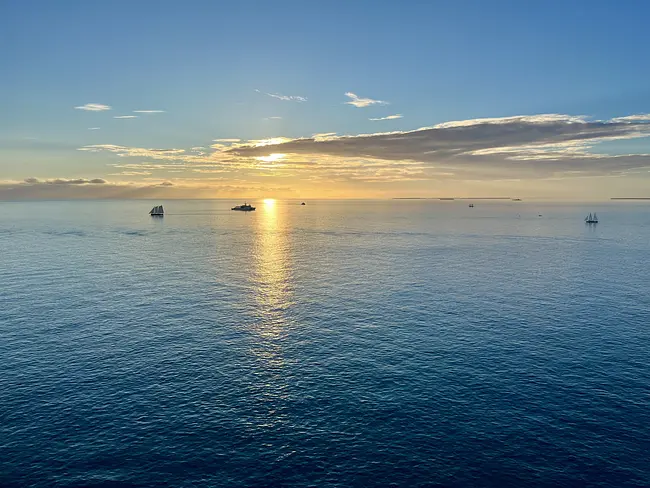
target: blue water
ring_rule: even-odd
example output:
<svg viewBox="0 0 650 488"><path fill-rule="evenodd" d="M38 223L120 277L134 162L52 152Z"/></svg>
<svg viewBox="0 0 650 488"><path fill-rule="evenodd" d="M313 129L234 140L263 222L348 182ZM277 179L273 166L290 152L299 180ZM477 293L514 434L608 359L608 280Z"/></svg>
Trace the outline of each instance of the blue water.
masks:
<svg viewBox="0 0 650 488"><path fill-rule="evenodd" d="M629 203L585 205L480 202L472 209L460 201L290 202L258 203L254 214L231 212L229 201L130 202L0 203L0 487L97 487L101 486L244 487L254 486L603 487L650 487L650 205ZM160 220L146 214L156 203L164 203L168 214ZM602 219L596 228L582 223L583 216L594 209Z"/></svg>

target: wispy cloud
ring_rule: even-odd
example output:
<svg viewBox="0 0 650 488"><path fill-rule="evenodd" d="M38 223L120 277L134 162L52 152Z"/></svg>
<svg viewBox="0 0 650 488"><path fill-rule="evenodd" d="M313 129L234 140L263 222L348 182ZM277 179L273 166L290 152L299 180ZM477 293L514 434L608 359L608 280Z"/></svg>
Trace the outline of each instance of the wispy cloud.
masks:
<svg viewBox="0 0 650 488"><path fill-rule="evenodd" d="M335 132L331 132L327 133L317 133L312 136L315 141L320 141L335 138L337 133Z"/></svg>
<svg viewBox="0 0 650 488"><path fill-rule="evenodd" d="M617 117L612 119L613 122L635 122L646 121L650 122L650 114L639 114L635 115L632 115L620 117Z"/></svg>
<svg viewBox="0 0 650 488"><path fill-rule="evenodd" d="M110 173L109 176L148 176L152 174L151 172L147 171L121 171L123 172L114 173Z"/></svg>
<svg viewBox="0 0 650 488"><path fill-rule="evenodd" d="M149 114L160 113L164 113L167 111L161 110L135 110L132 112L137 113Z"/></svg>
<svg viewBox="0 0 650 488"><path fill-rule="evenodd" d="M87 129L89 130L100 130L100 127L91 127L89 128Z"/></svg>
<svg viewBox="0 0 650 488"><path fill-rule="evenodd" d="M166 149L140 148L127 147L118 145L106 144L99 144L95 145L89 145L78 148L79 151L96 152L106 151L115 153L121 156L135 156L148 157L156 159L168 159L172 157L175 157L179 159L188 152L184 149L178 149L174 148Z"/></svg>
<svg viewBox="0 0 650 488"><path fill-rule="evenodd" d="M351 100L344 103L349 104L359 108L367 107L373 105L386 105L390 102L368 98L362 98L354 93L350 92L346 92L345 95L351 99Z"/></svg>
<svg viewBox="0 0 650 488"><path fill-rule="evenodd" d="M76 108L74 109L89 111L105 111L110 110L113 108L112 107L104 104L94 103L87 103L87 104L80 106L73 107Z"/></svg>
<svg viewBox="0 0 650 488"><path fill-rule="evenodd" d="M132 115L123 115L119 116L115 116L112 118L119 119L129 119L138 118L138 116Z"/></svg>
<svg viewBox="0 0 650 488"><path fill-rule="evenodd" d="M550 114L537 114L539 115L516 116L493 118L489 118L469 119L457 121L450 121L438 124L430 128L441 129L476 126L495 125L507 125L520 123L542 125L554 123L565 124L582 124L587 123L589 117L582 115ZM615 122L614 119L609 122Z"/></svg>
<svg viewBox="0 0 650 488"><path fill-rule="evenodd" d="M403 118L403 115L399 114L393 114L395 115L390 115L385 117L375 118L370 118L367 120L373 121L377 121L390 120L399 119Z"/></svg>
<svg viewBox="0 0 650 488"><path fill-rule="evenodd" d="M279 116L270 116L272 117L268 117L265 119L270 120L280 120L283 118Z"/></svg>
<svg viewBox="0 0 650 488"><path fill-rule="evenodd" d="M241 140L242 139L234 138L224 138L220 139L213 139L214 142L231 143L240 142Z"/></svg>
<svg viewBox="0 0 650 488"><path fill-rule="evenodd" d="M263 92L257 89L256 88L256 92L265 94L270 97L285 101L289 101L304 102L308 100L306 97L291 95L284 95L276 93L273 93Z"/></svg>

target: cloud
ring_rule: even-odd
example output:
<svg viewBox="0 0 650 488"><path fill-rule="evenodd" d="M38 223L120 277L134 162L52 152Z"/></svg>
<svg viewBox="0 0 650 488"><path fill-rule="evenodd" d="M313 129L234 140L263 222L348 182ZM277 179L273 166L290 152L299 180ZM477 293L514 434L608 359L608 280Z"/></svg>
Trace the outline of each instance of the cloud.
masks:
<svg viewBox="0 0 650 488"><path fill-rule="evenodd" d="M441 129L475 126L488 124L497 125L506 125L519 122L531 124L546 124L554 122L572 124L586 123L589 118L585 116L576 116L561 114L540 114L538 115L516 116L493 118L488 118L470 119L458 121L451 121L438 124L430 128Z"/></svg>
<svg viewBox="0 0 650 488"><path fill-rule="evenodd" d="M115 116L112 118L119 119L131 119L136 118L139 116L131 115L123 115L119 116Z"/></svg>
<svg viewBox="0 0 650 488"><path fill-rule="evenodd" d="M279 120L283 118L279 116L270 116L272 117L267 117L266 120Z"/></svg>
<svg viewBox="0 0 650 488"><path fill-rule="evenodd" d="M315 137L282 141L261 145L254 143L240 146L227 150L240 156L258 157L274 153L279 153L296 156L301 155L336 158L363 158L399 162L409 161L421 163L427 169L442 168L456 174L474 174L480 178L518 175L535 177L561 174L612 174L631 169L650 166L650 156L643 154L611 155L594 152L594 146L603 141L650 137L650 124L642 123L606 121L588 121L586 117L552 114L541 115L455 121L411 131L381 133L319 138Z"/></svg>
<svg viewBox="0 0 650 488"><path fill-rule="evenodd" d="M632 115L620 117L613 118L611 122L639 122L643 121L650 122L650 114L638 114L636 115Z"/></svg>
<svg viewBox="0 0 650 488"><path fill-rule="evenodd" d="M344 103L352 105L359 108L367 107L373 105L385 105L389 104L389 102L367 98L361 98L354 93L350 92L346 92L345 96L349 97L351 100Z"/></svg>
<svg viewBox="0 0 650 488"><path fill-rule="evenodd" d="M110 152L115 153L119 156L125 156L148 157L155 159L175 159L179 160L185 157L192 158L197 157L189 155L185 149L178 149L174 148L166 149L142 148L129 147L109 144L98 144L96 145L89 145L76 149L80 151L97 152L107 151Z"/></svg>
<svg viewBox="0 0 650 488"><path fill-rule="evenodd" d="M272 93L262 92L256 88L256 92L265 94L270 97L285 101L289 101L304 102L308 100L306 97L291 95L284 95L276 93Z"/></svg>
<svg viewBox="0 0 650 488"><path fill-rule="evenodd" d="M328 133L319 133L313 134L312 138L316 141L320 141L335 138L337 133L335 132L330 132Z"/></svg>
<svg viewBox="0 0 650 488"><path fill-rule="evenodd" d="M165 113L165 111L163 110L135 110L132 112L137 113L151 114L158 113Z"/></svg>
<svg viewBox="0 0 650 488"><path fill-rule="evenodd" d="M396 115L390 115L385 117L375 118L370 118L367 120L373 121L377 121L390 120L399 119L403 118L403 115L399 114L394 114Z"/></svg>
<svg viewBox="0 0 650 488"><path fill-rule="evenodd" d="M147 171L121 171L123 172L109 174L109 176L148 176L152 174L151 172Z"/></svg>
<svg viewBox="0 0 650 488"><path fill-rule="evenodd" d="M270 194L286 197L295 196L295 192L288 186L270 186L202 177L198 180L190 178L177 181L160 180L132 182L112 182L100 180L104 183L99 184L99 179L67 179L39 180L35 178L27 178L23 181L0 181L0 200L77 199L142 199L163 198L176 199L209 198L240 198L244 196L258 198L266 197ZM145 216L150 207L143 207L142 211ZM76 183L81 180L87 183Z"/></svg>
<svg viewBox="0 0 650 488"><path fill-rule="evenodd" d="M89 130L100 130L100 127L91 127L89 128L87 129Z"/></svg>
<svg viewBox="0 0 650 488"><path fill-rule="evenodd" d="M111 106L95 103L87 103L87 104L80 106L73 107L76 108L74 109L89 111L103 111L112 110Z"/></svg>
<svg viewBox="0 0 650 488"><path fill-rule="evenodd" d="M90 179L85 179L81 178L75 179L65 179L61 178L46 180L40 180L34 177L30 177L25 179L23 183L33 185L39 184L54 185L74 185L97 184L104 184L107 182L105 180L100 178Z"/></svg>
<svg viewBox="0 0 650 488"><path fill-rule="evenodd" d="M231 139L225 138L227 139L213 139L214 143L215 142L232 143L241 141L241 139L233 138L229 138Z"/></svg>
<svg viewBox="0 0 650 488"><path fill-rule="evenodd" d="M609 176L622 175L650 167L650 154L609 154L599 147L601 142L650 137L650 123L629 121L591 120L587 117L557 114L536 115L454 121L414 130L338 136L334 133L323 133L296 139L281 137L248 141L230 140L226 143L216 143L204 151L177 148L159 149L102 144L80 147L80 151L113 153L120 158L133 158L137 161L112 165L124 171L188 172L200 174L219 174L251 180L258 177L293 178L322 188L324 184L393 183L409 181L459 180L472 181L537 180L541 178L567 178L579 176Z"/></svg>

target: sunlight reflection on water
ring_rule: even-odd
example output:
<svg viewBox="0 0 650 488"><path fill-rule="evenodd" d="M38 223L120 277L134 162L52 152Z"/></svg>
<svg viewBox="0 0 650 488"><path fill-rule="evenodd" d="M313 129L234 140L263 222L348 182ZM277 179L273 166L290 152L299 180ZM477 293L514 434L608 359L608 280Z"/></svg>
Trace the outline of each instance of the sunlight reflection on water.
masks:
<svg viewBox="0 0 650 488"><path fill-rule="evenodd" d="M287 421L287 416L283 412L287 410L288 390L285 368L284 341L289 323L287 312L292 302L292 293L290 285L290 258L288 236L275 200L265 200L258 213L256 223L256 240L253 246L254 251L254 282L255 298L258 304L255 323L252 331L257 340L250 350L260 364L258 371L263 372L257 380L255 389L258 399L267 407L259 420L261 427L274 428Z"/></svg>
<svg viewBox="0 0 650 488"><path fill-rule="evenodd" d="M266 200L256 221L257 225L256 241L254 245L255 269L256 299L259 305L259 313L258 334L263 337L270 338L278 338L286 325L285 311L291 306L292 298L290 283L290 258L288 238L286 230L281 221L281 215L274 200Z"/></svg>

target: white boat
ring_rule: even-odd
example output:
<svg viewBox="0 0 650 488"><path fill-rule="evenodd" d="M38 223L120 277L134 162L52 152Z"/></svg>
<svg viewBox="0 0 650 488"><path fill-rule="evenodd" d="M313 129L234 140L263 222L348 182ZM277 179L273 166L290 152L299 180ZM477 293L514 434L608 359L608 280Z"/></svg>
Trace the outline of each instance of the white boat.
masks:
<svg viewBox="0 0 650 488"><path fill-rule="evenodd" d="M151 208L153 209L149 212L151 216L160 216L160 217L164 216L164 213L163 206L161 205Z"/></svg>
<svg viewBox="0 0 650 488"><path fill-rule="evenodd" d="M585 218L585 222L588 224L597 224L599 221L596 213L593 213L593 216L591 213Z"/></svg>

